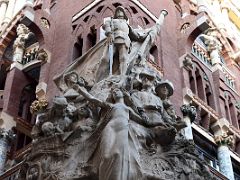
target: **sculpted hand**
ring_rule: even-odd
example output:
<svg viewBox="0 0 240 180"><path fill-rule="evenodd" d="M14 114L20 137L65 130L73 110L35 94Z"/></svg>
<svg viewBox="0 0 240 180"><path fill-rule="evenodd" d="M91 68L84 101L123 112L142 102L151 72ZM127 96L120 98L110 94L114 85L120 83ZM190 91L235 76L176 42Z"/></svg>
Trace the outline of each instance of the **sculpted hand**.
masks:
<svg viewBox="0 0 240 180"><path fill-rule="evenodd" d="M113 35L111 34L109 34L107 38L107 40L108 44L112 44L113 42Z"/></svg>
<svg viewBox="0 0 240 180"><path fill-rule="evenodd" d="M77 91L79 90L80 86L78 84L74 84L72 88Z"/></svg>

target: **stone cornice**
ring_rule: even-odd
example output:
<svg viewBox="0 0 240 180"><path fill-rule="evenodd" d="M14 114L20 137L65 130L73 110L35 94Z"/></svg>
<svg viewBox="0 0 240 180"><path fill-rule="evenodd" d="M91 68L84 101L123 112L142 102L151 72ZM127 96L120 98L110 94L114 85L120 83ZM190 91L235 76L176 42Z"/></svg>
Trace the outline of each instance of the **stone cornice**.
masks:
<svg viewBox="0 0 240 180"><path fill-rule="evenodd" d="M215 119L217 120L220 117L218 113L208 105L207 104L206 102L205 102L195 95L193 95L192 100L193 102L197 104L206 111Z"/></svg>

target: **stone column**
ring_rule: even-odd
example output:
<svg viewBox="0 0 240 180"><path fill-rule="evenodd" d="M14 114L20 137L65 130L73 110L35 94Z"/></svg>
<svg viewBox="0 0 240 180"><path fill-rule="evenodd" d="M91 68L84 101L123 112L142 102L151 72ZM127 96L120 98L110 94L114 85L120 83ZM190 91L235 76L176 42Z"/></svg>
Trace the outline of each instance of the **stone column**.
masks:
<svg viewBox="0 0 240 180"><path fill-rule="evenodd" d="M15 3L16 0L9 0L7 9L4 20L4 24L6 24L10 22L13 16L13 14Z"/></svg>
<svg viewBox="0 0 240 180"><path fill-rule="evenodd" d="M6 0L0 0L0 27L5 17L6 12L7 8L7 4L9 2Z"/></svg>
<svg viewBox="0 0 240 180"><path fill-rule="evenodd" d="M230 151L228 146L232 146L234 141L234 139L232 135L228 135L229 127L229 123L225 118L221 118L223 119L220 119L211 126L213 127L211 127L214 133L214 137L215 141L218 145L218 157L220 172L225 175L228 179L233 180L234 180L234 176L232 164L231 160Z"/></svg>
<svg viewBox="0 0 240 180"><path fill-rule="evenodd" d="M1 128L0 131L0 174L2 174L5 166L5 163L7 159L7 152L9 148L9 143L10 143L12 139L13 141L14 136L13 132L11 130L7 131L6 130Z"/></svg>
<svg viewBox="0 0 240 180"><path fill-rule="evenodd" d="M184 104L181 108L182 114L183 112L184 120L186 123L187 127L185 129L184 127L184 132L183 132L186 139L191 140L193 140L193 136L191 124L196 118L196 109L195 107L188 104Z"/></svg>
<svg viewBox="0 0 240 180"><path fill-rule="evenodd" d="M23 54L24 56L25 45L25 41L29 38L30 32L28 28L23 24L19 24L17 28L17 34L18 36L15 41L13 47L14 47L13 60L14 62L18 62L20 63L22 62Z"/></svg>
<svg viewBox="0 0 240 180"><path fill-rule="evenodd" d="M198 12L199 13L203 12L207 12L208 10L206 3L204 0L197 0Z"/></svg>
<svg viewBox="0 0 240 180"><path fill-rule="evenodd" d="M226 134L222 134L224 135L216 136L215 135L215 140L218 145L218 157L220 172L225 175L228 179L233 180L234 180L234 174L231 160L230 151L228 146L233 144L233 136L230 136Z"/></svg>

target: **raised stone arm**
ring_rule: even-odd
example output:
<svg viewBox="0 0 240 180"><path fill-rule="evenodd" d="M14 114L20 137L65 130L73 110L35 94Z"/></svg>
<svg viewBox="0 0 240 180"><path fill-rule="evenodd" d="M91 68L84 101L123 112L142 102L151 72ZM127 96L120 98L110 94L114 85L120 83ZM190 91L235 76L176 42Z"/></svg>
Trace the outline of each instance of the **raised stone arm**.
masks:
<svg viewBox="0 0 240 180"><path fill-rule="evenodd" d="M99 99L96 98L89 93L87 92L85 88L80 86L81 85L75 84L73 87L73 89L77 91L78 93L82 95L89 101L97 105L98 106L103 107L107 107L108 105L108 104L104 102Z"/></svg>
<svg viewBox="0 0 240 180"><path fill-rule="evenodd" d="M168 14L168 11L165 9L164 8L161 12L159 17L157 21L156 22L156 26L157 32L158 34L163 23L165 18Z"/></svg>

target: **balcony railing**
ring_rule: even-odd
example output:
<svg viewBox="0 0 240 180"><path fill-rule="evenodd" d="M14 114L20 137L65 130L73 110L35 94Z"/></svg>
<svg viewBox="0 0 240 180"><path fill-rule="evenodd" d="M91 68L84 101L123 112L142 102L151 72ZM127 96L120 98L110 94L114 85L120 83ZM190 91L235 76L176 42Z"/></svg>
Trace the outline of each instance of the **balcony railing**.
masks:
<svg viewBox="0 0 240 180"><path fill-rule="evenodd" d="M3 174L0 175L0 179L3 180L16 180L18 179L18 175L21 167L23 163L24 162L21 162L17 164L3 173Z"/></svg>
<svg viewBox="0 0 240 180"><path fill-rule="evenodd" d="M25 65L35 60L37 60L38 55L39 47L38 43L36 43L32 45L27 48L26 49L23 57L21 63L23 65Z"/></svg>
<svg viewBox="0 0 240 180"><path fill-rule="evenodd" d="M24 147L13 153L13 157L14 159L18 159L24 157L24 155L28 154L32 149L32 143L29 144Z"/></svg>
<svg viewBox="0 0 240 180"><path fill-rule="evenodd" d="M209 55L207 51L198 44L196 43L195 42L192 46L192 54L204 64L208 67L210 68L212 67L212 63Z"/></svg>
<svg viewBox="0 0 240 180"><path fill-rule="evenodd" d="M226 67L222 67L222 71L224 75L224 83L229 87L234 90L235 90L235 79L234 75L230 72L231 71L226 68Z"/></svg>

